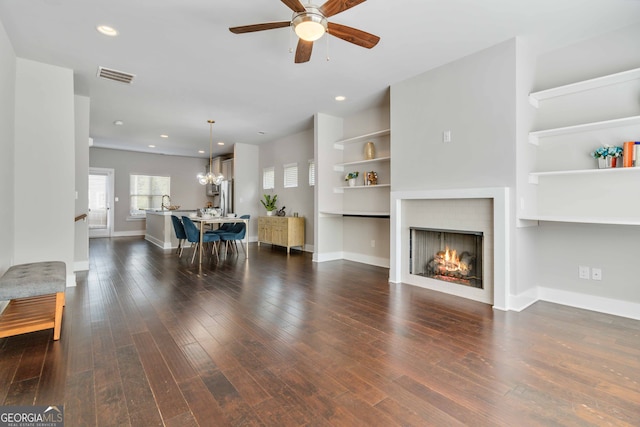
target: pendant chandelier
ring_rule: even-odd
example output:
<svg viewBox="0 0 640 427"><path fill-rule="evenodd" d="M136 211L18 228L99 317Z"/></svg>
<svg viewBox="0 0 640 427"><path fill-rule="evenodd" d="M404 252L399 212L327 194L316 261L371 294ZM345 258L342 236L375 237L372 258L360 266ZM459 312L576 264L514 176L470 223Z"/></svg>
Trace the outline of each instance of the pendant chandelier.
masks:
<svg viewBox="0 0 640 427"><path fill-rule="evenodd" d="M205 185L210 184L218 185L224 180L224 176L221 174L217 174L213 173L212 168L212 149L213 143L212 130L213 124L216 122L213 120L206 121L210 124L210 147L209 166L209 170L207 174L199 173L197 176L198 180L201 185Z"/></svg>

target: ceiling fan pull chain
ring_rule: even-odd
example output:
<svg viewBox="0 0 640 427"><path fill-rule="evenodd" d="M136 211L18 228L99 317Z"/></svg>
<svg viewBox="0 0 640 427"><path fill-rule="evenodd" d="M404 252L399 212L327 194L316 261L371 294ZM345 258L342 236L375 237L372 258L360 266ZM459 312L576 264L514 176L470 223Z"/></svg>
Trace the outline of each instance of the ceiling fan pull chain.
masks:
<svg viewBox="0 0 640 427"><path fill-rule="evenodd" d="M293 31L290 31L289 34L289 52L290 54L293 53L292 40L293 35Z"/></svg>
<svg viewBox="0 0 640 427"><path fill-rule="evenodd" d="M330 61L329 50L329 39L328 35L326 37L325 35L326 43L326 60L327 62ZM330 34L328 32L327 30L327 34Z"/></svg>

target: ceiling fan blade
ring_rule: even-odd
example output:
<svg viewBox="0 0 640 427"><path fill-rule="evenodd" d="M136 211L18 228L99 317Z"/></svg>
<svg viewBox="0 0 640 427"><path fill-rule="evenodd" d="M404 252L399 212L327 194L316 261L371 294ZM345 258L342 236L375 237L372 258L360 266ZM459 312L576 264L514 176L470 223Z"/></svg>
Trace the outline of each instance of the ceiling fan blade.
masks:
<svg viewBox="0 0 640 427"><path fill-rule="evenodd" d="M303 63L309 61L311 56L313 46L313 42L305 41L300 39L297 46L295 57L295 63Z"/></svg>
<svg viewBox="0 0 640 427"><path fill-rule="evenodd" d="M331 23L328 24L328 33L353 44L370 49L374 47L379 41L380 37L374 35L354 28L339 24Z"/></svg>
<svg viewBox="0 0 640 427"><path fill-rule="evenodd" d="M280 0L288 7L293 11L296 12L305 12L306 10L303 4L298 0Z"/></svg>
<svg viewBox="0 0 640 427"><path fill-rule="evenodd" d="M329 0L322 5L319 9L322 14L326 17L330 17L346 10L366 1L367 0Z"/></svg>
<svg viewBox="0 0 640 427"><path fill-rule="evenodd" d="M233 27L228 28L232 33L239 34L260 31L273 29L285 27L290 27L290 21L282 21L280 22L275 22L256 24L243 26Z"/></svg>

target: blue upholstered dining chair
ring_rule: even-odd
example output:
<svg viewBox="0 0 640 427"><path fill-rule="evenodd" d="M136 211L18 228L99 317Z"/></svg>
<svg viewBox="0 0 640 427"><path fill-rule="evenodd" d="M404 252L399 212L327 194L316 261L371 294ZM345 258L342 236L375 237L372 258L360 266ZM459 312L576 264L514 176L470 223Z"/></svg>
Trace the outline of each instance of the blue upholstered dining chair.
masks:
<svg viewBox="0 0 640 427"><path fill-rule="evenodd" d="M237 251L237 242L238 240L242 241L245 237L246 233L246 223L242 222L236 222L227 232L218 233L221 239L225 244L225 255L227 251L230 242L234 242L233 243ZM239 219L250 219L250 215L242 215ZM243 247L243 251L245 251L244 245L240 245Z"/></svg>
<svg viewBox="0 0 640 427"><path fill-rule="evenodd" d="M212 230L207 230L206 233L209 233L218 234L230 231L230 229L236 224L234 223L222 223L219 227L218 229Z"/></svg>
<svg viewBox="0 0 640 427"><path fill-rule="evenodd" d="M191 262L193 263L197 252L199 249L200 235L200 231L190 218L186 216L182 216L182 220L188 241L195 244L192 258ZM218 249L215 243L221 240L220 236L217 234L207 233L203 233L203 243L213 243L212 253L215 252L217 260L219 258Z"/></svg>
<svg viewBox="0 0 640 427"><path fill-rule="evenodd" d="M176 215L171 215L171 219L173 224L174 231L177 239L178 239L178 246L175 252L181 257L183 250L183 243L187 238L185 230L183 225L180 219Z"/></svg>

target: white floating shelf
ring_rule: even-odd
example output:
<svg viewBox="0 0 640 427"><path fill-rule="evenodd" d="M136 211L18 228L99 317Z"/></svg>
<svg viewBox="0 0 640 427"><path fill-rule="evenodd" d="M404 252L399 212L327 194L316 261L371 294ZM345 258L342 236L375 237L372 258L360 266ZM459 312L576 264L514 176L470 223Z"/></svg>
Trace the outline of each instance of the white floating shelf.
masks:
<svg viewBox="0 0 640 427"><path fill-rule="evenodd" d="M378 162L390 161L390 157L379 157L381 158L377 158L369 160L362 160L358 161L348 162L337 164L335 165L334 170L339 171L343 171L345 166L362 165L370 164Z"/></svg>
<svg viewBox="0 0 640 427"><path fill-rule="evenodd" d="M537 108L540 101L579 92L624 82L640 78L640 67L626 71L605 76L565 85L541 91L531 93L529 96L530 103Z"/></svg>
<svg viewBox="0 0 640 427"><path fill-rule="evenodd" d="M364 140L378 137L382 136L386 136L390 134L390 129L386 129L371 133L350 138L334 142L334 148L343 149L345 144L360 142Z"/></svg>
<svg viewBox="0 0 640 427"><path fill-rule="evenodd" d="M598 169L576 170L546 171L548 172L535 172L529 173L529 183L538 184L538 178L548 176L575 175L603 174L612 173L627 173L640 172L640 167L629 167L625 168L616 168Z"/></svg>
<svg viewBox="0 0 640 427"><path fill-rule="evenodd" d="M626 225L640 225L640 218L621 218L609 217L605 218L597 217L585 217L546 215L535 216L535 215L530 216L524 215L526 216L519 216L519 219L524 220L538 221L557 222L577 223L594 224Z"/></svg>
<svg viewBox="0 0 640 427"><path fill-rule="evenodd" d="M350 186L346 186L340 187L338 188L345 189L368 189L379 188L390 187L390 184L378 184L376 185L370 185L366 186L364 185Z"/></svg>
<svg viewBox="0 0 640 427"><path fill-rule="evenodd" d="M375 217L379 217L384 218L390 216L390 212L382 212L360 211L320 211L320 214L332 216L352 216Z"/></svg>
<svg viewBox="0 0 640 427"><path fill-rule="evenodd" d="M537 145L540 138L590 131L607 128L637 125L640 125L640 116L633 116L624 118L588 123L577 125L531 132L529 134L529 142L532 144Z"/></svg>

